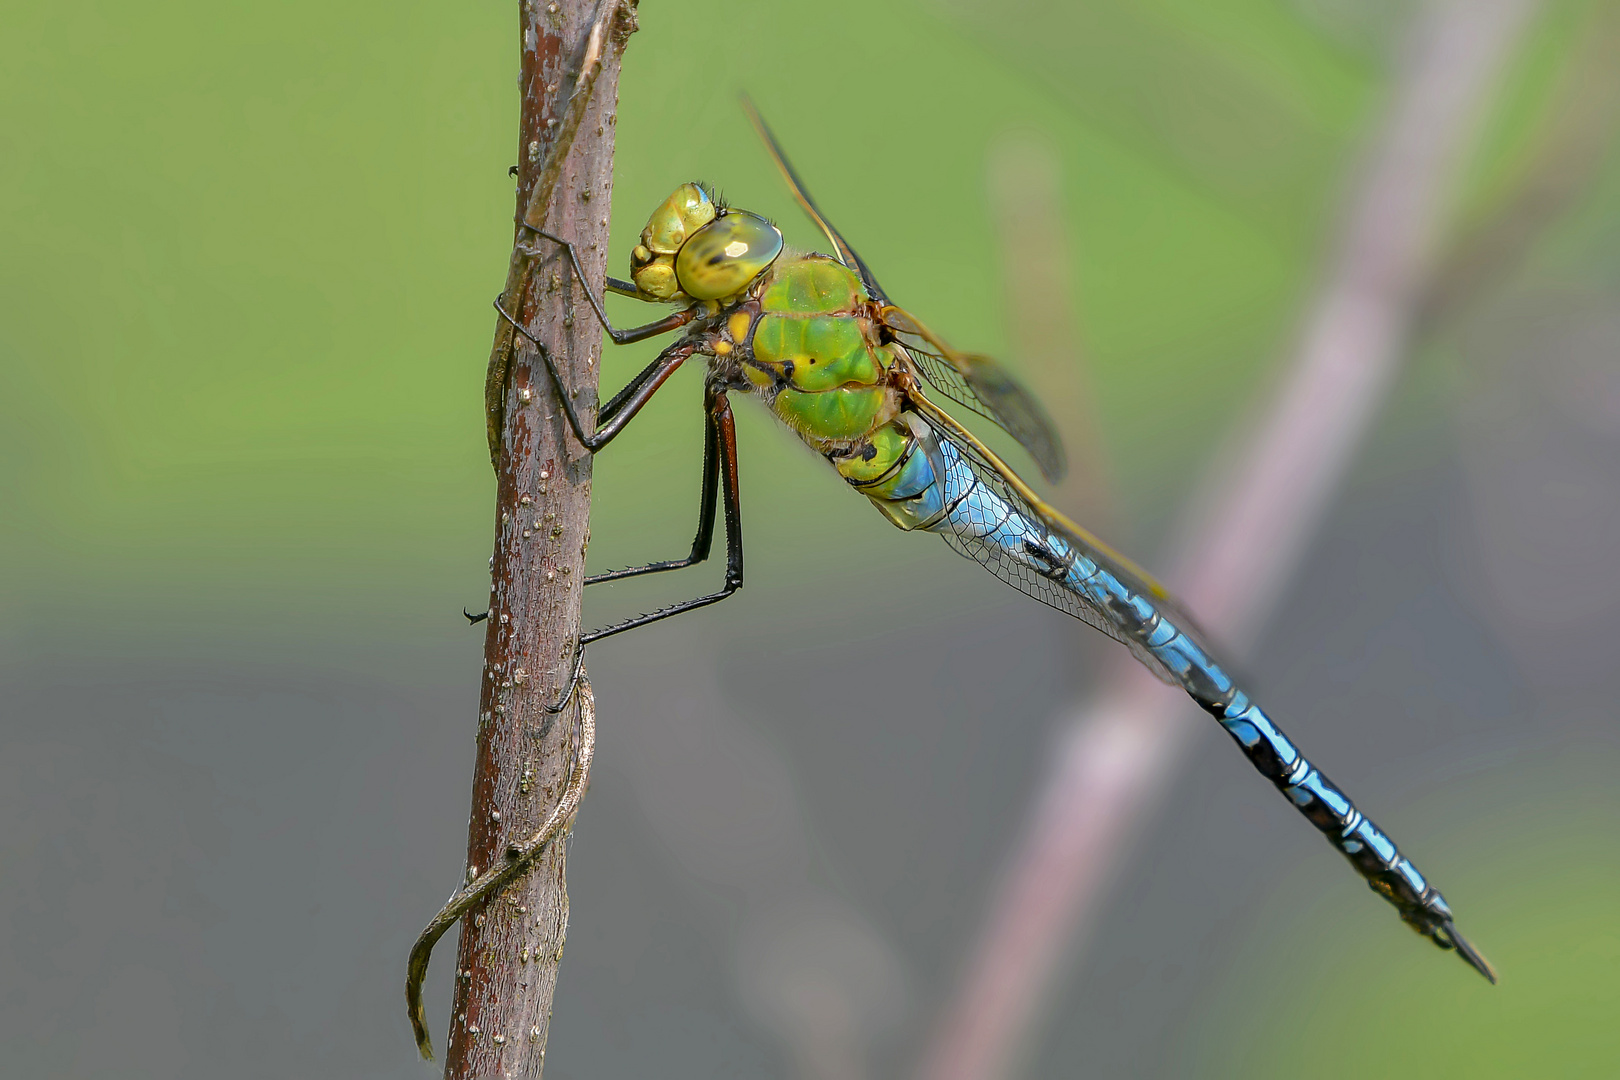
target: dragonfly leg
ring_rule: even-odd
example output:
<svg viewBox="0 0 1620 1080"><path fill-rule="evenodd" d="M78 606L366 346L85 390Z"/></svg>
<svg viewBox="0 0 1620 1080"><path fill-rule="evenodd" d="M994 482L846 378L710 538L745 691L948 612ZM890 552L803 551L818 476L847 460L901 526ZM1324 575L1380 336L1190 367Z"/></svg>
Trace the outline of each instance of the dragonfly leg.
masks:
<svg viewBox="0 0 1620 1080"><path fill-rule="evenodd" d="M719 448L719 436L714 424L706 416L699 520L696 533L690 552L685 558L666 560L588 576L584 584L589 585L693 566L707 559L711 551L720 477Z"/></svg>
<svg viewBox="0 0 1620 1080"><path fill-rule="evenodd" d="M716 472L723 498L726 539L726 563L723 582L720 590L592 631L582 637L582 645L718 602L740 589L743 583L743 553L740 517L740 497L736 439L733 414L725 390L711 385L708 389L706 407L717 451ZM693 551L707 547L705 531L712 535L712 523L708 530L700 529Z"/></svg>
<svg viewBox="0 0 1620 1080"><path fill-rule="evenodd" d="M588 434L580 417L547 349L505 310L498 297L494 305L501 317L513 326L515 331L532 342L540 354L556 389L565 416L577 439L593 454L603 448L623 430L652 396L695 349L694 345L678 342L663 351L609 401L598 413L598 426ZM708 525L699 522L699 542L695 540L692 558L683 562L672 562L667 566L655 564L653 569L671 569L701 561L707 557L712 530L714 485L708 474L715 471L708 463L709 452L706 438L704 515ZM488 611L475 615L463 609L470 626L488 619ZM634 576L622 571L618 576Z"/></svg>
<svg viewBox="0 0 1620 1080"><path fill-rule="evenodd" d="M621 330L613 326L607 316L601 299L592 288L582 266L575 246L569 241L550 233L525 224L523 227L537 236L560 246L566 251L575 275L583 286L592 308L605 331L616 344L628 344L674 330L690 321L696 314L693 309L685 309L643 326ZM609 277L607 283L609 291L649 302L663 302L640 292L633 284ZM523 247L526 254L539 255L538 249Z"/></svg>
<svg viewBox="0 0 1620 1080"><path fill-rule="evenodd" d="M706 393L706 410L717 450L716 471L723 496L726 537L726 564L723 584L719 590L593 630L582 635L577 646L569 682L561 698L553 705L542 706L547 712L556 713L567 707L582 676L585 647L593 642L719 602L739 590L743 583L743 554L736 442L733 414L724 390L711 385Z"/></svg>
<svg viewBox="0 0 1620 1080"><path fill-rule="evenodd" d="M588 434L573 403L572 396L563 381L548 350L508 313L497 298L495 306L500 315L536 347L551 378L565 416L580 443L593 453L603 448L622 430L681 364L697 350L695 342L677 342L664 350L601 410L596 427Z"/></svg>

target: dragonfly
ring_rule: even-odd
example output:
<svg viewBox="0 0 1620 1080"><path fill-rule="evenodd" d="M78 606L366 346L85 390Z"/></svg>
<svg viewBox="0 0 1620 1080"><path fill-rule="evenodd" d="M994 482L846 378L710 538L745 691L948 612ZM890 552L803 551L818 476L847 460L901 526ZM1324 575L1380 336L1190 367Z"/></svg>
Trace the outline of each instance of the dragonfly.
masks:
<svg viewBox="0 0 1620 1080"><path fill-rule="evenodd" d="M986 356L958 351L887 294L866 262L819 208L759 112L745 101L749 116L794 198L825 238L832 254L792 251L775 225L759 214L727 205L701 183L683 183L653 212L630 255L631 281L607 277L606 291L650 303L678 305L672 314L643 326L622 330L612 325L569 240L537 229L532 231L565 251L605 332L620 345L679 331L681 335L606 403L588 426L547 351L539 349L573 434L592 453L608 446L684 362L698 356L706 365L700 519L687 556L591 576L588 585L692 567L710 557L718 510L725 530L724 579L718 590L582 634L573 666L577 683L586 644L722 601L743 585L743 553L736 439L730 394L754 395L898 529L933 533L1015 589L1098 629L1213 716L1251 762L1397 912L1408 926L1496 983L1495 970L1457 929L1451 907L1405 855L1293 742L1216 658L1192 620L1150 575L1043 500L1005 461L935 398L944 399L1011 435L1050 480L1065 469L1060 440L1040 403L1002 366ZM519 333L528 334L497 302L497 307Z"/></svg>

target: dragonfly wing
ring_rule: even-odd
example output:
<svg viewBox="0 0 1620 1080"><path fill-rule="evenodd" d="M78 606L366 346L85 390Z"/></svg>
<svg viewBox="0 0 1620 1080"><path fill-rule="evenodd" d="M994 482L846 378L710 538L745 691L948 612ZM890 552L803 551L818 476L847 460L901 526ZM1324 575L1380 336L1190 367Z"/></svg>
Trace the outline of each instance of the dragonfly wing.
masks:
<svg viewBox="0 0 1620 1080"><path fill-rule="evenodd" d="M1193 635L1195 623L1176 607L1165 588L1145 571L1043 501L1010 468L959 423L919 393L911 397L940 444L944 463L945 501L952 509L931 529L941 534L950 546L1019 591L1083 621L1125 645L1140 662L1165 682L1181 684L1143 642L1120 631L1116 618L1074 582L1088 564L1105 572L1132 594L1142 597Z"/></svg>
<svg viewBox="0 0 1620 1080"><path fill-rule="evenodd" d="M1062 576L1069 560L1064 546L1119 573L1119 568L1079 538L1059 532L1040 517L1029 504L1003 482L997 471L971 448L949 438L945 439L974 476L964 484L971 511L949 516L940 531L947 544L1022 593L1077 618L1126 646L1138 660L1164 682L1176 684L1177 680L1144 646L1121 633L1107 613L1084 595L1064 585ZM1010 532L1019 534L1017 545L1007 545L1003 539ZM991 498L985 498L970 486L989 490Z"/></svg>
<svg viewBox="0 0 1620 1080"><path fill-rule="evenodd" d="M892 302L865 261L820 210L752 101L745 96L742 103L798 204L825 235L842 263L857 270L871 298L880 306L879 319L916 354L917 366L922 376L948 398L1003 428L1029 452L1049 481L1059 480L1067 468L1060 440L1046 411L1000 364L986 356L956 352L919 321Z"/></svg>
<svg viewBox="0 0 1620 1080"><path fill-rule="evenodd" d="M870 296L881 304L891 303L868 266L837 229L821 212L786 156L782 148L750 99L745 94L742 99L743 106L787 184L796 201L822 232L834 249L840 262L857 270Z"/></svg>
<svg viewBox="0 0 1620 1080"><path fill-rule="evenodd" d="M911 314L892 304L881 307L878 318L891 332L899 336L923 378L952 401L988 419L1014 437L1033 458L1048 481L1057 482L1066 471L1066 460L1060 437L1044 408L1000 363L984 355L958 352L943 342Z"/></svg>

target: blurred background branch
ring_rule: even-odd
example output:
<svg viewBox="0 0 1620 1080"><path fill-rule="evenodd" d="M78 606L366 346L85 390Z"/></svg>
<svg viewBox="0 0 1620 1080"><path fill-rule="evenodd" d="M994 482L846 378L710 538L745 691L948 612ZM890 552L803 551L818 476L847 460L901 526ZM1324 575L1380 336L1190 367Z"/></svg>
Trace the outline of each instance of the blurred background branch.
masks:
<svg viewBox="0 0 1620 1080"><path fill-rule="evenodd" d="M1598 1L1584 15L1579 36L1557 86L1547 122L1506 192L1459 230L1425 285L1418 308L1419 332L1438 331L1467 304L1518 267L1536 240L1593 186L1620 130L1620 4Z"/></svg>
<svg viewBox="0 0 1620 1080"><path fill-rule="evenodd" d="M1081 322L1073 308L1073 266L1080 255L1061 202L1061 167L1050 141L1028 129L1008 132L990 147L987 183L994 232L999 241L999 263L1011 355L1036 387L1065 441L1069 470L1054 494L1058 503L1100 535L1110 535L1115 510L1108 453L1104 442Z"/></svg>

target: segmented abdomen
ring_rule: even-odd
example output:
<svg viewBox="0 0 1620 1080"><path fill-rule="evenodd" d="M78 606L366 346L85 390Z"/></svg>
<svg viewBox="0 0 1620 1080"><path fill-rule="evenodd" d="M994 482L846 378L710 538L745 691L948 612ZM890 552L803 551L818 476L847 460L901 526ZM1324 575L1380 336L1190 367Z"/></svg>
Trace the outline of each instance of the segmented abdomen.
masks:
<svg viewBox="0 0 1620 1080"><path fill-rule="evenodd" d="M812 441L839 442L866 435L893 416L899 405L886 373L894 358L892 348L878 345L862 308L868 298L857 274L825 256L800 256L779 260L759 298L761 312L753 326L743 369L748 380L764 394L779 418Z"/></svg>
<svg viewBox="0 0 1620 1080"><path fill-rule="evenodd" d="M1085 620L1126 645L1154 674L1179 687L1215 717L1251 761L1348 858L1374 889L1392 903L1407 923L1445 948L1458 947L1450 907L1387 837L1310 762L1210 656L1178 614L1149 596L1149 588L1087 544L1050 526L991 470L909 413L880 430L859 453L832 458L835 467L898 527L941 533L954 548L1029 595Z"/></svg>

